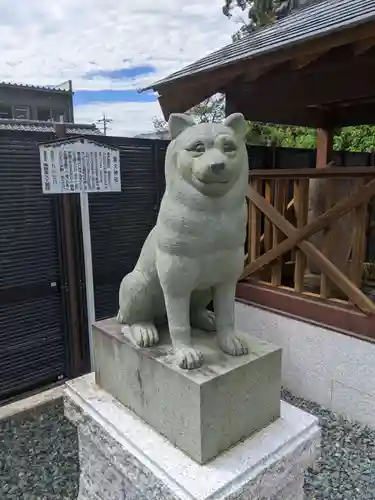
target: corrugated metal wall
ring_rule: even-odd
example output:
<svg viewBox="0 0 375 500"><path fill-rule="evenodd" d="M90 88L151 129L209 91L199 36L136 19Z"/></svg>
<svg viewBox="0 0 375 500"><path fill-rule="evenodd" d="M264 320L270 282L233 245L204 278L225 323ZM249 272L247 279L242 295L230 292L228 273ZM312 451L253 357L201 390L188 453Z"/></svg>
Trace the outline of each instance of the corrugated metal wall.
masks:
<svg viewBox="0 0 375 500"><path fill-rule="evenodd" d="M92 246L93 273L94 277L96 318L100 319L117 314L118 302L118 290L122 277L133 269L145 239L155 223L159 207L159 203L164 189L164 157L167 142L142 139L133 139L106 137L100 141L120 149L122 193L118 193L89 195L90 219Z"/></svg>
<svg viewBox="0 0 375 500"><path fill-rule="evenodd" d="M0 398L53 381L66 374L67 363L66 348L66 333L60 286L61 278L57 224L58 216L57 200L43 195L41 189L39 151L37 145L37 140L47 140L46 135L28 137L18 134L7 135L0 135Z"/></svg>

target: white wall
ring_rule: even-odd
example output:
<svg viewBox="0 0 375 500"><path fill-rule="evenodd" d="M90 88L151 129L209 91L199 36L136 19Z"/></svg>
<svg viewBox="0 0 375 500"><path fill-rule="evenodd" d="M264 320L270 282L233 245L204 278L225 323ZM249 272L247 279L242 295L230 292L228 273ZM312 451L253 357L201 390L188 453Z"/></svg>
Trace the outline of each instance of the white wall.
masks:
<svg viewBox="0 0 375 500"><path fill-rule="evenodd" d="M315 402L347 417L375 428L375 344L355 339L326 328L316 326L249 305L236 303L236 328L283 347L283 385L295 395Z"/></svg>

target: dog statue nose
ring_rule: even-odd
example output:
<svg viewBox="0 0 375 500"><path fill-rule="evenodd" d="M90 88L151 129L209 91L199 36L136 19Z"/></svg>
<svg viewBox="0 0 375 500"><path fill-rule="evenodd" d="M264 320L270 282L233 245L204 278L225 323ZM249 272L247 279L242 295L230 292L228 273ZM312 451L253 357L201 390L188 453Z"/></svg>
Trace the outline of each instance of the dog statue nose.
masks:
<svg viewBox="0 0 375 500"><path fill-rule="evenodd" d="M225 169L225 163L223 162L219 162L221 163L212 163L211 165L211 169L214 174L220 174L221 171Z"/></svg>

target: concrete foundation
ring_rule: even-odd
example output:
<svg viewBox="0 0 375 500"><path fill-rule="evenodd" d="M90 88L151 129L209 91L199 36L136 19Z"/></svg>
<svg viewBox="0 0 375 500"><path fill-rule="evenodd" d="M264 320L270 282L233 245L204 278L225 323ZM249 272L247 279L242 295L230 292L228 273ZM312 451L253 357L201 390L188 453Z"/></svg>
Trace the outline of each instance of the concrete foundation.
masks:
<svg viewBox="0 0 375 500"><path fill-rule="evenodd" d="M152 499L175 500L303 500L303 471L313 464L319 452L320 434L316 418L285 403L281 403L281 418L219 456L205 465L198 464L121 404L113 397L95 384L92 374L67 383L65 399L65 414L79 429L81 480L78 500L141 500Z"/></svg>
<svg viewBox="0 0 375 500"><path fill-rule="evenodd" d="M251 305L236 303L236 324L241 329L245 329L255 336L278 345L282 348L282 385L295 395L315 402L324 407L342 415L350 420L356 421L375 429L375 344L345 335L322 325L312 324L292 317Z"/></svg>

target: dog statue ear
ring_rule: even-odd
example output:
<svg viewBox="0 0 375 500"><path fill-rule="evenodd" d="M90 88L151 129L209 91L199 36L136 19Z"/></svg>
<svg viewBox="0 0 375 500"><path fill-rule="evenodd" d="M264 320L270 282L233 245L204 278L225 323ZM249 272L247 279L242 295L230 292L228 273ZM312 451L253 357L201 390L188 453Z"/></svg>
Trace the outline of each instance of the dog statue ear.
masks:
<svg viewBox="0 0 375 500"><path fill-rule="evenodd" d="M174 139L182 132L187 128L195 124L195 123L192 117L186 114L172 113L169 118L168 123L170 134L172 140Z"/></svg>
<svg viewBox="0 0 375 500"><path fill-rule="evenodd" d="M243 114L241 113L234 113L225 118L223 124L226 126L232 129L233 130L235 134L242 138L244 138L246 134L246 122Z"/></svg>

